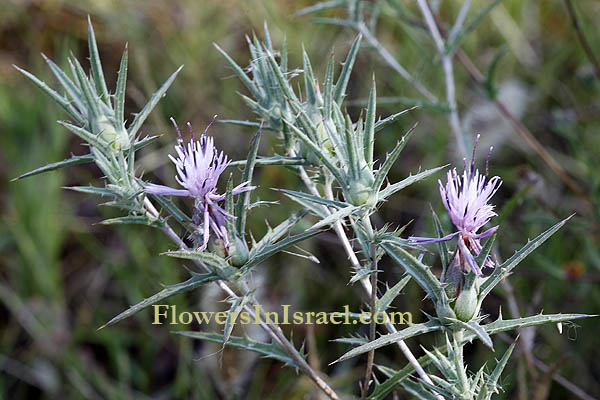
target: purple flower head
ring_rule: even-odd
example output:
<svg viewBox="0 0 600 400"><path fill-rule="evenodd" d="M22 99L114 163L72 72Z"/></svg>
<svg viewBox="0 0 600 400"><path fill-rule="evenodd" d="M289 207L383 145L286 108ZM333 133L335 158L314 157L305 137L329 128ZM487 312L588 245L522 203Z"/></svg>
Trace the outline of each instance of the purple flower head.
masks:
<svg viewBox="0 0 600 400"><path fill-rule="evenodd" d="M474 146L472 160L469 168L465 167L463 172L460 176L455 168L447 173L448 182L444 185L439 181L441 198L449 216L458 231L441 238L432 238L410 237L409 239L415 243L424 244L446 241L458 235L457 256L465 272L473 271L476 275L481 275L482 271L477 264L475 258L482 250L480 239L488 237L494 234L499 227L497 225L481 233L477 232L489 222L491 218L497 215L494 211L494 205L488 203L501 185L501 180L497 175L489 180L488 175L489 158L493 148L490 148L486 162L485 176L475 169L475 154L480 135L478 135ZM489 256L483 264L488 267L494 267L493 260Z"/></svg>
<svg viewBox="0 0 600 400"><path fill-rule="evenodd" d="M225 200L225 195L217 192L217 184L220 176L231 162L224 153L216 150L212 136L206 136L206 132L216 117L215 115L198 141L195 137L191 124L187 123L191 136L191 140L185 144L178 126L173 118L171 118L179 137L175 150L178 158L169 155L177 170L176 181L185 189L177 189L166 186L148 183L145 188L145 193L167 196L174 196L193 197L195 201L193 220L196 225L203 225L203 243L199 250L205 250L209 240L209 228L213 231L217 238L221 238L226 246L229 242L226 227L226 219L234 217L217 204ZM235 195L256 188L251 186L247 186L249 182L244 182L233 189L232 193Z"/></svg>

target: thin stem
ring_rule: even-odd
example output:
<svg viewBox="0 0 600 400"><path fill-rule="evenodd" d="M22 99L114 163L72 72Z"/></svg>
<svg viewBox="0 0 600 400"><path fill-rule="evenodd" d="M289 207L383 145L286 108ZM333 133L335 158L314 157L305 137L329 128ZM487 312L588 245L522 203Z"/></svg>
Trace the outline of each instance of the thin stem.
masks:
<svg viewBox="0 0 600 400"><path fill-rule="evenodd" d="M395 70L401 77L408 81L411 85L431 102L436 104L439 100L415 79L411 75L389 52L371 32L364 22L358 22L358 29L360 32L375 49L391 68Z"/></svg>
<svg viewBox="0 0 600 400"><path fill-rule="evenodd" d="M260 325L294 360L302 371L332 400L337 400L338 396L328 384L316 373L287 339L279 327L275 325L271 326L260 312L259 317ZM162 230L168 237L182 249L188 250L188 248L184 241L179 237L166 222ZM148 197L145 197L144 204L147 211L153 218L159 218L159 213ZM215 283L228 295L233 298L240 297L224 282L220 280ZM244 308L254 319L256 315L254 308L250 304L246 304ZM203 262L195 261L197 265L210 272L210 270Z"/></svg>
<svg viewBox="0 0 600 400"><path fill-rule="evenodd" d="M469 9L472 2L472 0L465 0L462 5L454 24L448 36L448 42L452 43L454 41L463 25L464 22Z"/></svg>
<svg viewBox="0 0 600 400"><path fill-rule="evenodd" d="M376 247L373 236L369 217L367 215L364 219L365 225L368 225L370 237L371 275L371 286L373 289L371 292L369 308L370 306L370 339L371 341L375 340L376 332L376 317L377 285L377 262ZM370 384L370 378L372 373L374 357L374 349L369 351L367 357L367 362L361 399L364 400L367 396Z"/></svg>
<svg viewBox="0 0 600 400"><path fill-rule="evenodd" d="M341 242L350 260L354 270L359 270L361 266L349 240L345 233L340 221L334 222L334 230ZM421 379L428 383L433 384L430 377L426 373L404 341L401 340L396 343L408 361L415 370ZM373 286L367 278L362 278L360 282L368 297L371 297L373 292ZM385 312L383 314L386 320L385 327L390 334L398 332L396 328L390 321L391 321ZM326 197L330 200L334 200L331 184L326 184L325 189ZM303 179L304 183L310 185L308 188L313 194L318 192L312 181ZM323 206L323 208L329 215L331 212L327 207ZM443 398L437 394L436 397ZM299 167L303 171L303 167Z"/></svg>
<svg viewBox="0 0 600 400"><path fill-rule="evenodd" d="M456 100L456 94L453 69L452 54L447 53L445 42L441 35L434 17L426 0L416 0L425 20L427 26L434 41L440 57L445 80L447 102L450 109L449 118L449 123L456 140L461 158L466 158L467 154L464 135L461 126Z"/></svg>
<svg viewBox="0 0 600 400"><path fill-rule="evenodd" d="M576 31L577 36L588 58L592 64L594 68L595 75L600 81L600 62L596 57L591 47L584 34L580 23L576 13L574 9L573 4L571 0L565 0L565 4L567 9L573 26Z"/></svg>

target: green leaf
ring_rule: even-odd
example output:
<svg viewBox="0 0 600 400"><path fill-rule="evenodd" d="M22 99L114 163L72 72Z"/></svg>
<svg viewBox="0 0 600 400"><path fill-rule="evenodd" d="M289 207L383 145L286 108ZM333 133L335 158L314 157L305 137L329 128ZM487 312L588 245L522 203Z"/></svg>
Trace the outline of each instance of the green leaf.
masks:
<svg viewBox="0 0 600 400"><path fill-rule="evenodd" d="M160 228L164 227L164 221L144 215L139 215L137 216L133 215L128 216L120 217L104 220L100 223L104 225L127 224L137 224Z"/></svg>
<svg viewBox="0 0 600 400"><path fill-rule="evenodd" d="M379 245L419 284L434 301L437 304L447 301L444 289L442 285L435 275L431 272L431 268L425 265L418 260L405 250L400 247L394 246L388 243L383 243Z"/></svg>
<svg viewBox="0 0 600 400"><path fill-rule="evenodd" d="M101 149L105 147L105 144L99 141L97 136L85 129L71 124L63 121L58 121L59 124L63 126L89 144L98 148Z"/></svg>
<svg viewBox="0 0 600 400"><path fill-rule="evenodd" d="M210 273L202 274L193 273L191 278L183 282L165 287L162 291L140 302L121 313L99 328L100 329L110 326L158 302L166 299L174 295L186 292L194 289L206 283L218 280L218 277L214 274Z"/></svg>
<svg viewBox="0 0 600 400"><path fill-rule="evenodd" d="M255 244L250 251L249 256L251 260L257 253L259 253L264 250L265 247L275 242L289 232L291 228L297 224L307 213L306 209L301 211L293 214L274 228L269 228L266 234L262 237L260 241Z"/></svg>
<svg viewBox="0 0 600 400"><path fill-rule="evenodd" d="M448 250L447 243L444 241L437 243L441 261L442 265L442 272L441 276L443 282L450 261L448 255ZM441 238L445 236L444 230L438 217L432 207L431 208L435 228L438 238Z"/></svg>
<svg viewBox="0 0 600 400"><path fill-rule="evenodd" d="M356 57L360 44L362 37L360 33L355 39L352 44L345 61L344 60L342 71L341 71L336 84L333 96L333 100L340 106L346 91L350 76Z"/></svg>
<svg viewBox="0 0 600 400"><path fill-rule="evenodd" d="M310 194L302 192L295 191L284 189L274 189L284 194L288 197L293 199L296 198L300 198L320 205L324 205L328 207L332 207L338 209L348 207L353 207L349 204L344 202L338 201L330 200Z"/></svg>
<svg viewBox="0 0 600 400"><path fill-rule="evenodd" d="M28 177L62 168L69 166L93 162L94 160L93 156L89 154L86 155L76 156L75 155L68 159L53 163L47 165L28 172L17 177L12 179L11 182Z"/></svg>
<svg viewBox="0 0 600 400"><path fill-rule="evenodd" d="M457 319L447 318L447 319L455 324L460 328L471 332L485 344L489 349L493 351L493 343L489 335L486 331L484 327L478 324L477 321L472 320L466 323Z"/></svg>
<svg viewBox="0 0 600 400"><path fill-rule="evenodd" d="M248 303L250 299L250 295L246 295L237 297L233 300L232 305L227 314L227 319L224 327L223 340L223 346L225 346L230 338L236 321L238 317L240 312L243 310L244 306Z"/></svg>
<svg viewBox="0 0 600 400"><path fill-rule="evenodd" d="M538 315L515 319L505 320L499 319L483 326L487 333L491 335L506 331L549 323L555 323L569 321L576 319L585 318L597 317L597 315L577 314L547 314L549 315L540 314ZM473 339L475 335L469 332L465 336L466 341Z"/></svg>
<svg viewBox="0 0 600 400"><path fill-rule="evenodd" d="M213 253L197 251L195 250L177 250L175 251L169 251L161 254L171 257L196 261L209 267L211 271L222 279L226 280L232 277L237 271L237 269L229 265L226 260Z"/></svg>
<svg viewBox="0 0 600 400"><path fill-rule="evenodd" d="M191 218L188 216L181 210L176 206L172 200L164 196L156 195L151 195L163 209L167 211L170 216L171 216L182 225L184 226L187 224L192 222Z"/></svg>
<svg viewBox="0 0 600 400"><path fill-rule="evenodd" d="M88 14L88 42L90 57L90 61L93 79L95 83L96 92L100 94L101 99L108 105L109 104L109 95L105 80L103 73L101 62L98 50L94 32L90 17Z"/></svg>
<svg viewBox="0 0 600 400"><path fill-rule="evenodd" d="M153 94L148 102L140 112L136 114L134 119L132 123L128 129L128 133L130 137L135 137L138 131L147 118L150 113L165 94L168 89L171 85L178 74L182 70L183 64L173 73L157 91Z"/></svg>
<svg viewBox="0 0 600 400"><path fill-rule="evenodd" d="M411 278L411 276L407 275L395 285L393 287L388 289L384 295L377 299L375 307L375 315L385 312L389 307L393 301L400 293L405 286Z"/></svg>
<svg viewBox="0 0 600 400"><path fill-rule="evenodd" d="M315 105L317 101L316 100L315 86L315 81L312 68L309 57L302 45L303 66L304 74L304 81L306 97L306 101L311 105Z"/></svg>
<svg viewBox="0 0 600 400"><path fill-rule="evenodd" d="M447 165L423 171L415 175L411 175L403 180L399 182L389 185L378 193L378 200L383 200L395 193L414 183L426 178L434 174L447 167Z"/></svg>
<svg viewBox="0 0 600 400"><path fill-rule="evenodd" d="M484 280L480 287L480 303L486 297L489 292L517 266L521 261L542 244L567 222L573 215L560 222L555 225L541 234L533 240L529 242L519 250L511 257L502 264L496 267L487 279Z"/></svg>
<svg viewBox="0 0 600 400"><path fill-rule="evenodd" d="M369 167L373 164L373 150L374 142L376 110L376 88L375 79L373 75L372 83L372 87L370 92L366 114L365 125L365 131L363 139L363 146L365 159Z"/></svg>
<svg viewBox="0 0 600 400"><path fill-rule="evenodd" d="M502 357L498 362L493 372L489 376L487 382L483 386L478 395L477 400L490 400L493 393L497 393L497 383L499 379L501 374L505 367L516 345L516 340L509 347Z"/></svg>
<svg viewBox="0 0 600 400"><path fill-rule="evenodd" d="M82 193L102 196L115 197L119 197L119 194L112 190L108 188L99 187L95 187L90 185L91 186L80 186L64 187L66 189Z"/></svg>
<svg viewBox="0 0 600 400"><path fill-rule="evenodd" d="M250 201L250 191L239 193L236 208L236 228L242 239L244 238L247 212ZM242 174L242 182L249 182L249 186L252 180L253 172L257 156L261 134L261 130L259 129L252 141L251 147L247 157L246 165Z"/></svg>
<svg viewBox="0 0 600 400"><path fill-rule="evenodd" d="M494 244L497 233L496 231L486 242L479 254L475 257L475 260L478 266L483 269L484 263L486 259L489 255Z"/></svg>
<svg viewBox="0 0 600 400"><path fill-rule="evenodd" d="M245 336L243 337L231 336L228 341L229 346L251 351L258 353L267 358L274 359L283 363L286 365L297 367L295 361L278 345L274 343L266 343L253 340ZM188 331L178 331L176 334L194 339L217 343L223 343L223 335L211 333Z"/></svg>
<svg viewBox="0 0 600 400"><path fill-rule="evenodd" d="M408 141L412 135L417 125L415 123L396 145L392 151L387 157L385 161L381 166L377 172L373 186L373 190L377 193L379 192L391 168L395 162Z"/></svg>
<svg viewBox="0 0 600 400"><path fill-rule="evenodd" d="M86 74L81 65L74 55L71 55L70 64L74 69L78 84L81 89L86 105L86 107L92 118L94 118L100 115L99 101L96 97L95 91L86 75Z"/></svg>
<svg viewBox="0 0 600 400"><path fill-rule="evenodd" d="M118 73L114 103L115 103L115 115L117 122L120 126L124 126L124 109L125 105L126 85L128 65L128 49L126 44L121 60L120 67Z"/></svg>
<svg viewBox="0 0 600 400"><path fill-rule="evenodd" d="M329 156L324 153L320 146L316 144L293 124L287 121L284 121L292 130L295 134L315 155L324 164L336 179L340 185L344 185L345 180L340 170L335 166L335 162L331 160Z"/></svg>
<svg viewBox="0 0 600 400"><path fill-rule="evenodd" d="M345 218L364 208L363 206L356 206L352 205L340 209L332 213L328 216L315 224L308 229L311 230L320 229L329 225L336 223L337 221L341 221Z"/></svg>
<svg viewBox="0 0 600 400"><path fill-rule="evenodd" d="M397 113L389 116L382 120L377 121L374 125L374 133L376 133L385 128L396 121L398 118L406 113L415 109L419 107L415 106Z"/></svg>
<svg viewBox="0 0 600 400"><path fill-rule="evenodd" d="M444 327L439 322L431 320L425 323L414 324L400 331L393 333L384 335L374 340L350 350L331 364L337 363L377 349L406 339L442 329Z"/></svg>
<svg viewBox="0 0 600 400"><path fill-rule="evenodd" d="M255 166L310 166L312 165L309 161L302 157L289 157L276 155L271 157L257 158L255 161ZM228 165L229 167L236 166L245 166L247 161L248 160L240 160L232 162Z"/></svg>
<svg viewBox="0 0 600 400"><path fill-rule="evenodd" d="M216 49L222 54L233 69L235 73L242 82L250 91L254 97L258 99L262 97L257 87L247 75L244 71L228 54L215 43L213 43Z"/></svg>
<svg viewBox="0 0 600 400"><path fill-rule="evenodd" d="M254 252L254 253L250 259L242 268L245 272L273 255L295 244L314 236L322 232L318 230L304 232L303 233L291 236L276 242L265 246L259 251Z"/></svg>
<svg viewBox="0 0 600 400"><path fill-rule="evenodd" d="M23 74L44 92L60 105L71 117L75 119L78 123L82 124L86 121L77 110L72 106L70 101L65 98L52 89L45 83L27 71L18 67L14 64L13 67Z"/></svg>

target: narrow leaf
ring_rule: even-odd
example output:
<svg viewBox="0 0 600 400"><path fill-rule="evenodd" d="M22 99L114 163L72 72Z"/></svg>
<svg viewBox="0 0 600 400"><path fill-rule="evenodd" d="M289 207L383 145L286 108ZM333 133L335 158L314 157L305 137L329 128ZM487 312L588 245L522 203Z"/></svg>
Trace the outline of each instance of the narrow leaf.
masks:
<svg viewBox="0 0 600 400"><path fill-rule="evenodd" d="M378 200L383 200L395 193L414 183L426 178L434 174L447 167L447 165L427 170L414 175L412 175L399 182L389 185L378 193Z"/></svg>
<svg viewBox="0 0 600 400"><path fill-rule="evenodd" d="M408 141L412 135L417 125L415 123L397 144L390 154L387 157L385 161L381 166L377 172L373 188L376 193L379 192L391 168L395 162Z"/></svg>
<svg viewBox="0 0 600 400"><path fill-rule="evenodd" d="M214 281L218 279L218 277L210 272L206 274L193 274L192 278L191 278L186 281L173 285L167 286L162 291L140 302L118 315L102 326L98 329L101 329L114 324L158 302L166 299L174 295L186 292L194 289L206 283Z"/></svg>
<svg viewBox="0 0 600 400"><path fill-rule="evenodd" d="M363 345L357 347L349 351L336 360L332 364L340 362L351 358L377 349L406 339L442 329L442 325L436 321L429 321L425 323L415 324L395 333L383 335L380 337Z"/></svg>
<svg viewBox="0 0 600 400"><path fill-rule="evenodd" d="M412 276L407 275L395 285L387 290L385 294L378 299L377 299L375 307L375 315L385 312L389 307L395 298L397 297L408 282Z"/></svg>
<svg viewBox="0 0 600 400"><path fill-rule="evenodd" d="M360 44L362 37L360 33L355 39L352 44L345 61L344 60L342 71L341 71L336 84L333 96L333 100L340 106L345 95L346 90L349 80L350 76L356 57Z"/></svg>
<svg viewBox="0 0 600 400"><path fill-rule="evenodd" d="M28 172L17 177L12 179L11 182L28 177L62 168L69 166L93 162L94 160L93 156L89 154L86 155L76 156L75 155L68 159L67 159L53 163L47 165Z"/></svg>
<svg viewBox="0 0 600 400"><path fill-rule="evenodd" d="M118 74L116 87L115 100L114 98L115 106L115 115L117 122L120 126L124 126L124 111L125 103L126 85L128 65L128 50L127 44L123 53Z"/></svg>
<svg viewBox="0 0 600 400"><path fill-rule="evenodd" d="M98 50L94 32L90 17L88 14L88 44L90 56L90 61L93 79L95 83L96 92L100 94L101 99L108 105L109 103L109 95L105 80L103 73L101 62Z"/></svg>
<svg viewBox="0 0 600 400"><path fill-rule="evenodd" d="M250 201L250 191L239 193L238 197L238 201L236 205L236 229L243 239L245 235L245 228L247 211ZM251 147L247 157L246 165L242 174L242 183L247 181L249 186L251 183L259 146L261 134L261 130L259 129L252 141Z"/></svg>
<svg viewBox="0 0 600 400"><path fill-rule="evenodd" d="M128 130L129 136L134 137L145 121L150 113L165 94L168 89L171 85L176 77L183 67L183 65L177 69L157 91L153 94L148 102L140 112L141 113L136 114L134 119L131 125Z"/></svg>

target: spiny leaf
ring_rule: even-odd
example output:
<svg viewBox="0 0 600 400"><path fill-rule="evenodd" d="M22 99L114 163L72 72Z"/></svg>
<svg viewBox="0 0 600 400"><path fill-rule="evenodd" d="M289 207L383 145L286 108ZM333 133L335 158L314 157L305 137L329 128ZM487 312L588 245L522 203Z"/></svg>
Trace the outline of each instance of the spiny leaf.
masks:
<svg viewBox="0 0 600 400"><path fill-rule="evenodd" d="M400 293L405 286L411 278L411 276L407 275L395 285L387 290L385 294L378 299L377 299L375 307L375 314L385 312L389 307L393 301Z"/></svg>
<svg viewBox="0 0 600 400"><path fill-rule="evenodd" d="M450 261L448 255L448 249L447 245L445 241L442 241L437 243L442 265L442 272L441 276L443 282ZM445 236L444 230L438 217L432 207L431 209L435 228L438 238L441 238Z"/></svg>
<svg viewBox="0 0 600 400"><path fill-rule="evenodd" d="M81 89L87 108L88 112L90 112L92 117L96 117L100 114L100 110L97 97L96 96L95 91L86 75L84 70L80 63L75 57L74 55L71 55L70 64L74 69L78 84Z"/></svg>
<svg viewBox="0 0 600 400"><path fill-rule="evenodd" d="M90 56L90 61L93 79L95 83L96 92L100 94L101 99L108 105L109 103L109 96L108 91L104 77L101 63L93 28L90 17L88 14L88 44Z"/></svg>
<svg viewBox="0 0 600 400"><path fill-rule="evenodd" d="M124 126L124 111L125 103L126 85L128 65L128 49L126 44L121 60L120 67L118 73L114 103L115 103L115 115L117 122L120 126Z"/></svg>
<svg viewBox="0 0 600 400"><path fill-rule="evenodd" d="M416 336L422 335L434 331L441 330L443 326L439 322L431 320L425 323L411 325L404 329L395 333L384 335L363 345L357 347L347 352L331 364L337 363L382 347Z"/></svg>
<svg viewBox="0 0 600 400"><path fill-rule="evenodd" d="M555 225L541 234L533 240L529 242L519 250L511 257L502 264L496 267L490 276L484 280L480 287L480 301L482 301L492 289L518 265L521 261L542 244L567 222L573 215L560 222Z"/></svg>
<svg viewBox="0 0 600 400"><path fill-rule="evenodd" d="M419 107L415 106L410 108L389 116L382 120L377 121L374 125L374 133L376 133L383 129L394 122L401 116L408 112L417 108Z"/></svg>
<svg viewBox="0 0 600 400"><path fill-rule="evenodd" d="M355 39L352 44L350 51L349 51L345 61L344 60L342 71L341 71L336 84L333 96L333 100L340 106L346 91L350 76L356 57L360 44L362 37L360 33Z"/></svg>
<svg viewBox="0 0 600 400"><path fill-rule="evenodd" d="M164 95L173 82L175 78L182 69L184 65L182 65L173 73L157 91L153 94L148 102L140 112L136 114L134 119L131 125L128 129L128 133L130 137L134 137L145 121L150 113Z"/></svg>
<svg viewBox="0 0 600 400"><path fill-rule="evenodd" d="M180 224L185 226L188 223L192 222L191 218L187 216L184 212L177 207L172 200L164 196L156 195L152 195L152 196L162 208L168 212L168 214L177 220Z"/></svg>
<svg viewBox="0 0 600 400"><path fill-rule="evenodd" d="M356 206L352 205L340 209L334 212L327 217L318 222L311 227L310 230L319 229L335 223L342 220L347 217L363 209L363 206Z"/></svg>
<svg viewBox="0 0 600 400"><path fill-rule="evenodd" d="M498 362L493 372L489 376L486 383L483 386L478 395L477 400L486 400L490 399L493 393L497 392L496 386L501 374L505 367L516 345L516 340L509 347L502 357Z"/></svg>
<svg viewBox="0 0 600 400"><path fill-rule="evenodd" d="M160 228L164 226L164 221L144 215L132 215L128 216L120 217L104 220L100 223L104 225L125 224L137 224Z"/></svg>
<svg viewBox="0 0 600 400"><path fill-rule="evenodd" d="M373 162L373 156L374 136L375 132L376 104L376 88L375 79L373 75L372 83L372 87L370 92L366 114L365 125L365 130L363 140L363 146L365 159L368 166L371 166Z"/></svg>
<svg viewBox="0 0 600 400"><path fill-rule="evenodd" d="M329 207L337 208L338 209L347 207L352 205L344 202L331 200L316 196L311 194L284 189L274 189L280 192L291 198L301 198L311 202Z"/></svg>
<svg viewBox="0 0 600 400"><path fill-rule="evenodd" d="M239 193L238 197L238 201L236 205L236 228L243 241L245 234L245 226L248 206L250 202L250 191ZM259 129L253 139L244 170L242 174L242 182L247 182L250 186L252 179L253 173L256 160L262 131Z"/></svg>
<svg viewBox="0 0 600 400"><path fill-rule="evenodd" d="M385 161L381 166L377 172L373 188L377 194L380 190L388 173L395 162L408 141L412 135L417 125L415 123L397 144L390 154L387 157Z"/></svg>
<svg viewBox="0 0 600 400"><path fill-rule="evenodd" d="M72 156L71 158L63 160L58 162L52 163L28 172L17 177L12 179L11 182L28 177L62 168L69 166L74 165L93 162L94 160L93 156L89 154L85 155L77 156Z"/></svg>
<svg viewBox="0 0 600 400"><path fill-rule="evenodd" d="M294 360L278 345L274 343L265 343L253 340L245 336L244 337L230 336L228 342L229 346L240 348L258 353L265 357L277 360L289 366L297 366ZM207 341L215 343L223 343L223 335L211 333L187 331L174 332L179 335L195 339Z"/></svg>
<svg viewBox="0 0 600 400"><path fill-rule="evenodd" d="M78 192L83 193L102 196L115 197L119 197L119 194L112 190L108 188L97 187L91 186L73 186L64 188L66 189Z"/></svg>
<svg viewBox="0 0 600 400"><path fill-rule="evenodd" d="M254 256L241 268L245 271L247 271L254 267L274 254L287 248L288 247L321 233L318 229L313 231L307 231L300 234L290 236L275 243L264 246L259 252L255 252Z"/></svg>
<svg viewBox="0 0 600 400"><path fill-rule="evenodd" d="M312 164L302 157L289 157L276 155L271 157L257 158L255 161L255 166L270 166L274 165L279 166L311 166ZM245 160L240 160L232 162L228 165L229 167L234 166L245 166L247 161Z"/></svg>
<svg viewBox="0 0 600 400"><path fill-rule="evenodd" d="M213 253L197 251L198 250L178 250L174 251L169 251L161 254L172 257L191 260L207 265L211 269L213 273L217 275L222 279L226 280L235 274L237 270L226 262L226 260Z"/></svg>
<svg viewBox="0 0 600 400"><path fill-rule="evenodd" d="M223 347L227 344L229 340L239 314L243 309L245 305L249 302L251 296L245 295L235 298L230 309L227 313L227 318L226 322L224 326L223 341Z"/></svg>
<svg viewBox="0 0 600 400"><path fill-rule="evenodd" d="M389 255L419 284L434 301L437 304L444 302L446 299L445 292L440 282L435 275L431 272L431 268L425 265L418 260L405 250L400 247L392 245L388 243L379 244L386 252Z"/></svg>
<svg viewBox="0 0 600 400"><path fill-rule="evenodd" d="M249 256L251 260L257 253L259 253L264 250L265 247L275 242L289 232L291 228L297 224L307 213L306 209L301 211L293 214L274 228L269 228L267 233L263 236L259 242L255 243L251 250Z"/></svg>
<svg viewBox="0 0 600 400"><path fill-rule="evenodd" d="M78 111L74 108L68 100L49 87L48 85L27 71L18 67L14 64L13 67L23 74L37 86L59 104L69 115L75 119L78 123L83 124L85 121Z"/></svg>
<svg viewBox="0 0 600 400"><path fill-rule="evenodd" d="M101 329L114 324L158 302L166 299L174 295L186 292L194 289L206 283L214 281L218 279L216 275L211 273L199 274L194 273L191 278L183 282L173 285L167 286L162 291L140 302L118 315L102 326L98 329Z"/></svg>
<svg viewBox="0 0 600 400"><path fill-rule="evenodd" d="M412 175L399 182L389 185L378 193L378 200L383 200L387 198L398 191L399 191L412 184L428 177L447 167L447 165L427 170L414 175Z"/></svg>

